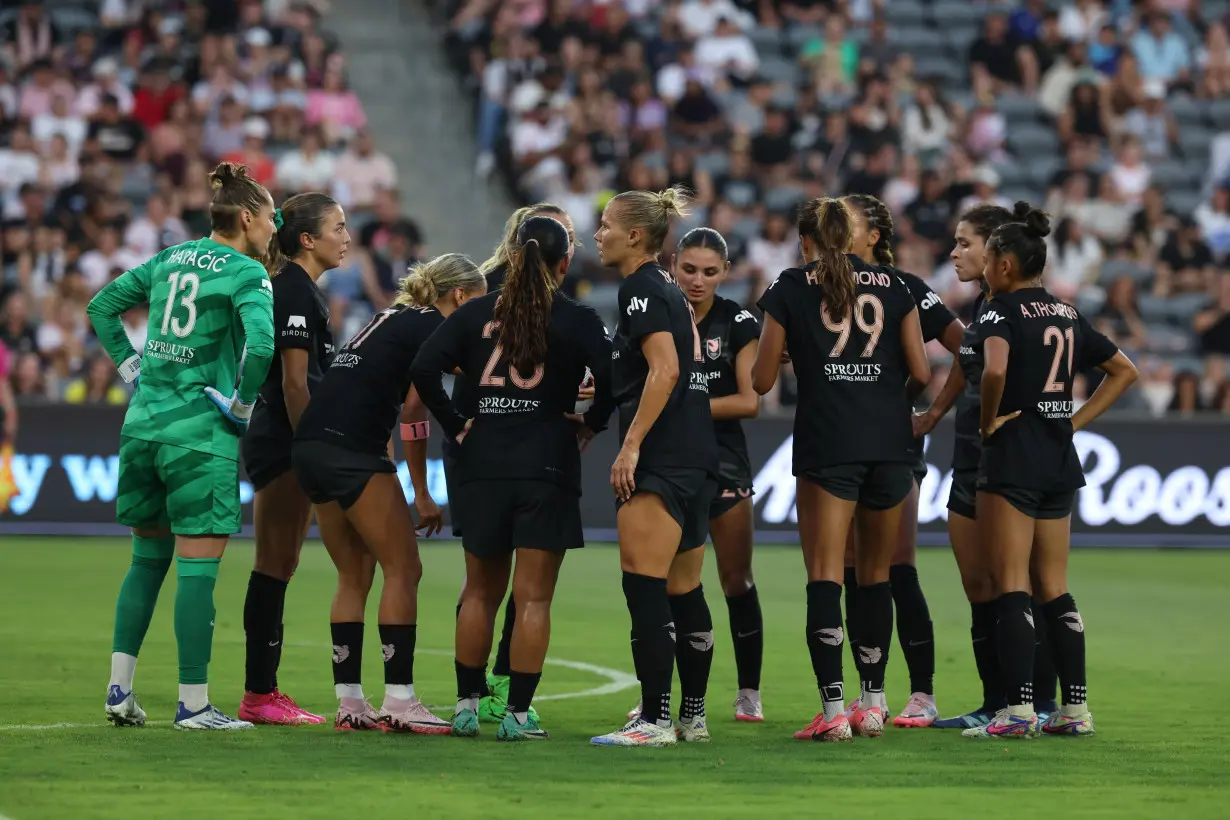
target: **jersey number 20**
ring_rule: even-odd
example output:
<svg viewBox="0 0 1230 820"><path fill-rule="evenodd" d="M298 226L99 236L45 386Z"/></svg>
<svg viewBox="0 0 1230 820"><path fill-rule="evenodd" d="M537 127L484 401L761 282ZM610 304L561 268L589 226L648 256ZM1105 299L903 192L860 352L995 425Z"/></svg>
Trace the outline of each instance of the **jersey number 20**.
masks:
<svg viewBox="0 0 1230 820"><path fill-rule="evenodd" d="M174 272L168 278L169 289L164 309L164 315L161 327L161 334L165 336L170 331L178 338L184 338L191 334L197 319L197 310L195 302L199 289L199 276L192 272ZM180 304L187 310L187 320L181 324L178 318L172 318L176 296L180 297Z"/></svg>
<svg viewBox="0 0 1230 820"><path fill-rule="evenodd" d="M496 343L482 374L479 382L480 386L501 387L506 383L505 377L493 375L495 370L503 354L502 344ZM544 376L544 364L538 363L529 379L522 377L515 366L509 363L508 368L508 377L515 387L527 390L532 389L540 384ZM491 338L500 323L492 321L485 324L483 330L483 338Z"/></svg>

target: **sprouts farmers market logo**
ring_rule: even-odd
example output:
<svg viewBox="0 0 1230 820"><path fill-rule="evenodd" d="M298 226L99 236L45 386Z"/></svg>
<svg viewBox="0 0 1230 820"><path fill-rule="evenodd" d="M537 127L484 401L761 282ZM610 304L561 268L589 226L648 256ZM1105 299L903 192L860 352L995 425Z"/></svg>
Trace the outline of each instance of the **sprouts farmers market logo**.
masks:
<svg viewBox="0 0 1230 820"><path fill-rule="evenodd" d="M12 474L18 493L10 500L9 511L16 516L24 516L34 507L44 489L48 477L58 470L65 476L75 501L80 503L95 502L114 504L118 488L119 472L119 455L102 456L73 454L56 457L45 454L14 454L11 463ZM442 505L447 504L448 498L442 460L429 458L427 464L429 488L436 503ZM412 502L414 495L407 465L403 462L398 462L398 475L408 500ZM253 489L248 481L240 481L240 503L249 504L253 496ZM50 499L49 504L59 503L62 499Z"/></svg>
<svg viewBox="0 0 1230 820"><path fill-rule="evenodd" d="M1124 468L1120 451L1111 439L1096 433L1082 431L1075 434L1074 442L1085 471L1086 485L1079 494L1076 512L1082 522L1092 527L1114 524L1129 526L1138 525L1154 514L1169 526L1184 526L1202 517L1216 527L1230 526L1230 467L1223 467L1212 477L1200 466L1182 466L1165 475L1151 465L1139 464ZM753 482L761 520L769 524L796 523L795 480L791 473L793 436L789 436L761 467ZM947 519L947 505L952 473L928 462L927 475L921 486L919 504L919 522L924 524Z"/></svg>

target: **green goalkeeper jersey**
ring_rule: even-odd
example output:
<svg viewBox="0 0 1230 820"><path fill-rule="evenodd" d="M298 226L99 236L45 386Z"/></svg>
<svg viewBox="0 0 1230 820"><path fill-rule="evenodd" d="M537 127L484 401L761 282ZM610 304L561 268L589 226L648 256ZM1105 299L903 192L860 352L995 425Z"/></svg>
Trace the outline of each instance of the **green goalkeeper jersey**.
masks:
<svg viewBox="0 0 1230 820"><path fill-rule="evenodd" d="M118 368L136 354L119 316L141 303L149 303L147 339L140 357L140 379L123 422L122 435L136 439L161 442L238 461L239 434L203 391L209 385L228 395L235 389L244 403L254 402L273 357L273 303L271 282L263 266L255 260L206 237L169 248L105 286L89 304L88 312L102 345Z"/></svg>

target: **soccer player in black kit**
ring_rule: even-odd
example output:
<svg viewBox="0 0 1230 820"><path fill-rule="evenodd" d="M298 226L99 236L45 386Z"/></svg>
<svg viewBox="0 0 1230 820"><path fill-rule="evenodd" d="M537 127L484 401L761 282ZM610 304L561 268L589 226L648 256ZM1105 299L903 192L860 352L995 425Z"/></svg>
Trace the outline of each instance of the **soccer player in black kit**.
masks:
<svg viewBox="0 0 1230 820"><path fill-rule="evenodd" d="M1106 411L1136 379L1136 369L1123 353L1072 307L1055 299L1042 285L1050 226L1047 215L1018 201L1012 222L997 228L987 243L985 279L992 294L976 323L984 362L980 387L983 448L976 482L979 540L989 551L996 590L998 649L1008 705L989 724L962 732L967 737L1028 737L1039 733L1039 721L1034 708L1033 677L1036 615L1047 622L1063 703L1040 727L1047 734L1092 735L1095 727L1087 707L1084 624L1067 584L1071 510L1076 490L1086 483L1072 435ZM1078 371L1100 368L1107 374L1087 403L1074 413L1072 383ZM1031 605L1031 584L1034 598L1043 602L1036 614Z"/></svg>
<svg viewBox="0 0 1230 820"><path fill-rule="evenodd" d="M379 312L337 353L298 426L292 453L295 472L316 509L322 539L338 571L338 587L330 613L335 691L340 702L334 729L447 734L451 725L432 714L414 694L413 670L417 617L417 588L422 573L413 520L392 459L392 436L401 413L400 431L422 529L429 534L440 526L440 513L426 486L426 446L429 430L425 409L411 388L410 366L420 347L445 318L469 299L486 294L486 282L474 263L460 254L447 254L412 267L393 306ZM379 611L379 630L384 659L385 699L378 715L366 702L361 685L364 612L377 562L384 576Z"/></svg>
<svg viewBox="0 0 1230 820"><path fill-rule="evenodd" d="M551 203L541 202L517 209L506 222L503 236L490 258L478 267L487 280L488 294L502 288L510 260L516 249L516 236L524 222L534 216L552 217L564 226L570 238L569 258L576 246L573 224L565 210ZM487 681L489 694L481 699L478 712L480 721L500 724L505 717L510 684L510 651L516 611L514 596L510 595L505 607L505 617L493 667ZM455 440L446 437L442 442L444 471L449 495L449 515L454 537L463 538L464 507L457 491L460 481L460 470L457 462L460 446ZM477 411L477 392L473 380L463 375L454 377L452 399L458 411L468 418L473 418ZM592 390L584 390L582 398L592 398ZM456 610L459 616L462 605L460 595ZM531 708L532 717L537 720L537 712Z"/></svg>
<svg viewBox="0 0 1230 820"><path fill-rule="evenodd" d="M898 639L909 674L911 695L903 711L892 720L895 727L916 728L931 726L938 716L933 689L935 662L934 630L927 603L920 584L916 564L919 488L928 471L923 453L924 440L920 437L915 440L914 484L903 509L898 543L889 572L891 591L896 610ZM924 342L939 341L957 357L965 327L929 285L916 275L897 269L891 245L894 237L894 225L891 212L879 199L868 195L857 194L844 197L853 217L854 235L851 252L865 261L873 262L901 279L910 291L918 308ZM855 569L855 536L852 530L850 547L847 551L845 574L845 596L847 616L847 638L856 666L860 665L858 612L859 590Z"/></svg>
<svg viewBox="0 0 1230 820"><path fill-rule="evenodd" d="M981 454L980 417L980 383L983 364L980 345L976 345L977 320L986 304L987 286L984 277L986 243L995 229L1013 220L1012 212L998 205L977 205L962 214L956 227L951 257L959 281L978 283L981 291L974 304L973 321L965 330L958 357L959 367L952 368L946 381L930 408L914 417L916 435L927 435L956 403L954 452L948 504L948 529L963 587L971 608L971 638L974 660L983 688L983 703L971 712L935 721L934 728L965 729L986 725L1004 705L1004 693L999 667L996 634L996 616L989 553L979 540L975 502L977 469ZM1044 626L1039 624L1034 679L1035 708L1040 716L1055 710L1056 677Z"/></svg>
<svg viewBox="0 0 1230 820"><path fill-rule="evenodd" d="M505 741L543 740L548 736L530 710L549 644L551 603L565 551L584 546L580 508L581 482L579 442L602 429L614 408L609 389L611 344L597 312L568 298L558 290L570 262L572 242L564 225L551 217L528 218L518 230L501 291L472 301L453 313L421 348L412 366L412 378L419 395L451 439L460 440L458 492L466 509L482 511L468 517L462 539L466 555L466 583L456 629L456 667L458 702L452 721L452 734L469 738L479 733L479 700L487 693L486 664L491 648L496 615L512 575L517 613L512 640L507 708L496 737ZM477 386L477 414L469 418L458 412L443 389L441 374L458 368ZM576 389L588 367L596 374L599 398L589 411L584 432L569 419L576 402Z"/></svg>
<svg viewBox="0 0 1230 820"><path fill-rule="evenodd" d="M311 514L311 505L291 467L293 433L334 352L327 302L315 283L322 274L341 265L350 241L344 211L334 199L322 193L304 193L288 199L280 210L281 221L272 243L279 257L286 257L273 276L275 349L278 353L271 366L241 447L245 468L255 490L254 513L256 536L255 567L250 577L244 611L246 642L246 690L239 711L242 718L256 724L294 725L324 723L324 718L306 711L277 689L277 673L283 641L283 610L288 582L296 568Z"/></svg>
<svg viewBox="0 0 1230 820"><path fill-rule="evenodd" d="M912 490L915 458L907 377L925 386L931 377L916 306L907 286L897 277L846 253L853 237L853 217L842 201L824 198L800 206L799 231L806 267L785 269L758 302L765 315L761 341L753 368L753 388L762 395L774 387L784 349L789 349L799 386L799 403L795 414L793 458L799 527L808 579L806 637L824 709L795 738L831 742L852 740L852 726L863 736L880 736L886 717L883 684L892 630L893 609L888 569L898 541L903 503ZM859 704L848 718L843 700L841 595L848 533L852 522L858 524L857 574L861 592L859 616L862 690Z"/></svg>
<svg viewBox="0 0 1230 820"><path fill-rule="evenodd" d="M717 488L718 450L711 419L702 347L690 305L669 273L656 263L674 215L683 215L687 196L678 188L658 192L632 191L616 195L605 207L595 238L603 265L617 269L623 279L618 295L619 315L613 342L612 385L619 406L621 447L610 474L616 501L623 589L631 617L633 662L641 683L642 713L615 732L591 738L591 744L607 746L668 746L682 740L708 740L703 704L713 650L712 621L699 581L711 501ZM679 725L672 725L670 704L673 670L678 662L682 697ZM668 577L674 577L686 591L676 596L668 591Z"/></svg>
<svg viewBox="0 0 1230 820"><path fill-rule="evenodd" d="M751 568L754 532L751 464L741 420L758 416L760 400L751 385L751 370L760 334L759 320L736 302L717 295L717 289L730 270L727 245L720 232L701 226L690 231L679 240L671 270L694 311L702 344L713 421L719 449L718 493L709 510L709 528L717 561L718 573L727 604L738 677L738 690L734 704L736 721L763 722L763 710L759 691L763 652L763 619Z"/></svg>

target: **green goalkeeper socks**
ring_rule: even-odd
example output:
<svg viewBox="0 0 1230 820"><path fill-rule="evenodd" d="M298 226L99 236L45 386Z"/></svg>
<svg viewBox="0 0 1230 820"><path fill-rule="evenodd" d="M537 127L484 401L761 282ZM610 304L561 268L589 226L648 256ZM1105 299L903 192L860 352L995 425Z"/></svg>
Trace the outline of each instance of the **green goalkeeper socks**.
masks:
<svg viewBox="0 0 1230 820"><path fill-rule="evenodd" d="M177 561L178 588L175 606L175 628L179 657L179 683L184 684L206 684L211 653L215 612L213 594L221 559L194 559L179 557Z"/></svg>
<svg viewBox="0 0 1230 820"><path fill-rule="evenodd" d="M134 535L131 563L122 585L117 602L113 639L113 652L126 654L134 657L138 655L152 618L161 587L174 556L175 538L171 535L155 538L147 538Z"/></svg>

